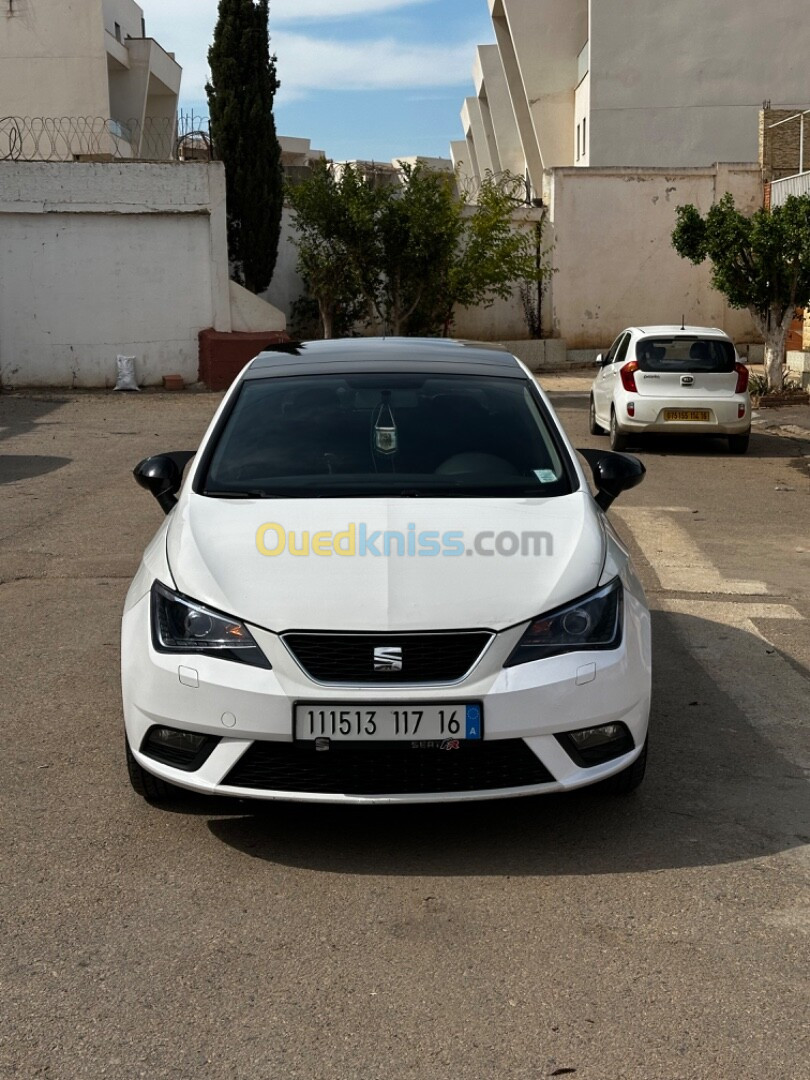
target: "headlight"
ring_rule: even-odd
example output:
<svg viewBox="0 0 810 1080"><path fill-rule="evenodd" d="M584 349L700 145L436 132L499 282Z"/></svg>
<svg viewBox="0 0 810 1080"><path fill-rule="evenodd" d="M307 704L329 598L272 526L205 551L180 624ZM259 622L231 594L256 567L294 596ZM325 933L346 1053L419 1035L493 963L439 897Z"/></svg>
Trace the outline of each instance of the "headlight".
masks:
<svg viewBox="0 0 810 1080"><path fill-rule="evenodd" d="M269 669L270 664L243 623L174 592L156 581L151 590L153 644L156 651L166 653L200 653Z"/></svg>
<svg viewBox="0 0 810 1080"><path fill-rule="evenodd" d="M619 646L622 635L623 609L623 591L620 579L616 578L606 586L570 604L534 619L503 666L508 667L543 658L575 651L613 649Z"/></svg>

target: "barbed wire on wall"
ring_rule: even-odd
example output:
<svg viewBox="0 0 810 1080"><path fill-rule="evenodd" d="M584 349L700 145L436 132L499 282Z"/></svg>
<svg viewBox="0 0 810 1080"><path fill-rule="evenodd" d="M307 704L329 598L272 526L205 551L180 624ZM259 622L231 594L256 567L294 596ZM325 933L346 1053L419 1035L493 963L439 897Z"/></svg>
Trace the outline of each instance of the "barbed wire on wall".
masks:
<svg viewBox="0 0 810 1080"><path fill-rule="evenodd" d="M176 118L148 118L143 122L135 120L123 121L99 117L0 117L0 160L56 162L89 160L148 161L210 161L215 157L207 118L182 113Z"/></svg>

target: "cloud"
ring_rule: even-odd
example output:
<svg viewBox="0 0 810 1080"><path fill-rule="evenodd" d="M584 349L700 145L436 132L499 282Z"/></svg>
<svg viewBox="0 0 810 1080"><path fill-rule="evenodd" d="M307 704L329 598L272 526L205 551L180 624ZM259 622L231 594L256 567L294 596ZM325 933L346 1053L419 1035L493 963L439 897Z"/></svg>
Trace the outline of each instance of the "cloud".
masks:
<svg viewBox="0 0 810 1080"><path fill-rule="evenodd" d="M429 0L270 0L270 25L314 19L329 20L348 18L380 13L387 13L407 7L429 2Z"/></svg>
<svg viewBox="0 0 810 1080"><path fill-rule="evenodd" d="M279 98L288 100L304 96L311 91L329 90L338 91L365 91L383 89L408 89L428 87L454 86L469 80L475 46L467 42L456 46L428 44L404 44L391 38L371 40L329 40L292 33L281 32L274 37L273 45L278 55L278 70L282 85Z"/></svg>
<svg viewBox="0 0 810 1080"><path fill-rule="evenodd" d="M278 58L278 71L283 85L278 100L286 103L323 90L432 89L470 81L476 42L469 41L456 45L405 43L392 37L364 39L337 39L280 28L298 20L320 18L324 20L389 12L408 6L426 5L430 0L270 0L271 48ZM207 54L217 16L217 0L165 0L150 6L146 4L147 33L153 34L164 47L177 50L177 60L183 66L182 97L185 102L204 102L208 76Z"/></svg>

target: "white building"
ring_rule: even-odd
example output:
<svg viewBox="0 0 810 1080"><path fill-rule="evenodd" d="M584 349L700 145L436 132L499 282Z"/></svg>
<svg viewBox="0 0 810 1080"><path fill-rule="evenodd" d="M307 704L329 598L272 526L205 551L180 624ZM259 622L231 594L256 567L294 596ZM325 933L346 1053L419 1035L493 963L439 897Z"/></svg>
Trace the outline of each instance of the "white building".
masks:
<svg viewBox="0 0 810 1080"><path fill-rule="evenodd" d="M41 155L52 159L111 154L118 157L170 158L173 149L181 70L174 57L148 36L143 9L131 0L4 0L0 29L0 116L30 121L19 126L30 153L32 143L39 141Z"/></svg>
<svg viewBox="0 0 810 1080"><path fill-rule="evenodd" d="M765 8L752 0L674 0L666 5L643 0L488 0L497 45L479 48L474 71L475 95L465 100L461 113L465 144L453 144L453 158L466 172L481 176L489 169L526 173L536 194L542 191L542 171L561 166L702 167L718 161L758 161L758 113L765 99L775 108L800 107L808 98L807 60L810 41L804 0L773 0Z"/></svg>

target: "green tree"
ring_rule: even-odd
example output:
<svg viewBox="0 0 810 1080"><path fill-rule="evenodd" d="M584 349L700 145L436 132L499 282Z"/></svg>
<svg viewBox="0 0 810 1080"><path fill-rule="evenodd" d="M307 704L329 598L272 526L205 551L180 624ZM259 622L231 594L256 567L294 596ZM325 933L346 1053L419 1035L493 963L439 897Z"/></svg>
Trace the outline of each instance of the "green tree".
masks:
<svg viewBox="0 0 810 1080"><path fill-rule="evenodd" d="M727 193L703 217L693 205L677 207L677 224L672 235L672 243L679 255L698 265L709 259L712 263L712 286L725 296L731 307L748 309L765 342L765 367L768 389L777 391L783 387L785 342L797 305L803 306L810 298L810 196L789 196L784 205L758 210L748 217L736 209L732 195Z"/></svg>
<svg viewBox="0 0 810 1080"><path fill-rule="evenodd" d="M208 55L212 81L207 85L212 139L216 155L225 164L228 207L228 247L233 277L255 293L263 292L271 281L277 257L283 198L283 174L273 112L274 96L280 85L276 76L275 57L270 55L268 30L269 0L220 0L213 44Z"/></svg>
<svg viewBox="0 0 810 1080"><path fill-rule="evenodd" d="M392 335L401 335L425 298L432 297L447 283L464 230L461 204L456 197L454 176L419 165L401 165L402 187L385 189L377 219L376 235L377 283L376 295L369 293L368 298Z"/></svg>
<svg viewBox="0 0 810 1080"><path fill-rule="evenodd" d="M295 243L298 253L297 270L304 281L307 292L317 304L324 338L332 338L335 332L368 314L377 297L379 256L376 222L381 196L356 167L348 164L337 169L329 162L323 160L313 163L309 177L304 182L288 186L286 196L294 214Z"/></svg>
<svg viewBox="0 0 810 1080"><path fill-rule="evenodd" d="M401 166L401 186L379 186L361 170L350 165L337 167L326 162L315 165L310 179L287 193L294 210L300 272L319 305L325 335L332 334L335 311L346 311L353 301L375 315L392 334L449 332L456 306L490 306L498 297L509 298L515 284L527 279L536 282L551 272L547 252L537 247L534 230L515 220L515 181L512 177L488 178L481 185L476 206L469 207L457 196L454 176L420 166Z"/></svg>
<svg viewBox="0 0 810 1080"><path fill-rule="evenodd" d="M445 327L449 327L456 307L490 307L496 299L507 300L513 295L515 284L519 283L522 290L536 283L540 289L553 271L550 262L550 250L542 247L542 225L537 223L533 229L528 220L519 220L524 181L507 173L496 176L488 174L480 184L474 209L465 219L465 227L451 263L445 290Z"/></svg>

